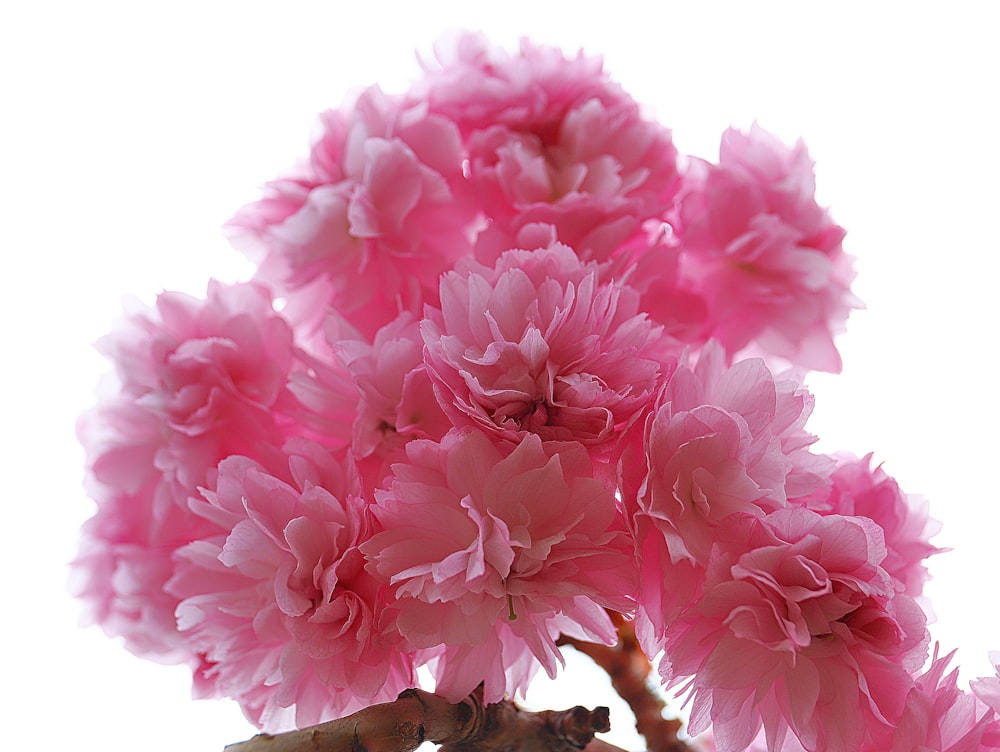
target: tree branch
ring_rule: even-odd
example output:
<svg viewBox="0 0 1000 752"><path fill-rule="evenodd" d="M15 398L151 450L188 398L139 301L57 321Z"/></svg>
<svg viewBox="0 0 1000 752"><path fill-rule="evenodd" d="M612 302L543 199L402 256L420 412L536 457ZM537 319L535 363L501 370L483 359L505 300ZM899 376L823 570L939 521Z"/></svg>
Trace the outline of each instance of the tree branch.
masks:
<svg viewBox="0 0 1000 752"><path fill-rule="evenodd" d="M599 707L592 711L579 706L563 711L526 712L509 701L484 706L478 691L459 703L452 704L440 696L417 689L403 691L396 701L371 706L346 717L304 729L276 735L260 734L249 740L227 746L225 752L411 752L426 740L441 745L440 752L572 752L625 752L594 737L594 733L610 730L608 708Z"/></svg>
<svg viewBox="0 0 1000 752"><path fill-rule="evenodd" d="M628 704L636 718L636 729L646 740L650 752L689 752L692 748L677 737L682 724L680 720L664 718L665 702L648 687L647 680L653 668L639 646L631 623L612 613L619 635L619 642L615 647L610 647L578 640L564 636L559 639L558 644L570 645L590 658L608 673L614 689Z"/></svg>

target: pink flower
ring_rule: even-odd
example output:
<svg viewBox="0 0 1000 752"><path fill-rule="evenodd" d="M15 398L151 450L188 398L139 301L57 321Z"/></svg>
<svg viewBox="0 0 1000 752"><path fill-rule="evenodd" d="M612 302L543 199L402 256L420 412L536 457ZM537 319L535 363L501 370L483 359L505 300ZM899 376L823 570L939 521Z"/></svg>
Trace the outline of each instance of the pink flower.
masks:
<svg viewBox="0 0 1000 752"><path fill-rule="evenodd" d="M287 723L285 709L294 707L294 723L302 727L355 711L370 703L392 700L402 690L414 685L411 659L399 650L379 584L366 572L359 546L369 537L369 519L349 463L342 467L316 445L300 444L289 448L294 486L275 477L247 458L230 457L221 464L216 491L205 491L206 502L196 506L197 511L226 531L186 546L177 553L177 571L167 588L180 601L177 611L179 626L188 641L202 651L213 665L207 673L219 693L238 699L251 722L273 730Z"/></svg>
<svg viewBox="0 0 1000 752"><path fill-rule="evenodd" d="M872 454L860 459L845 454L838 456L838 467L831 477L832 485L829 497L823 502L810 503L810 508L828 510L836 514L865 516L876 522L883 530L888 554L882 565L899 583L904 592L913 597L919 596L929 576L923 561L929 556L942 551L929 543L929 539L939 531L940 523L928 517L927 501L919 497L903 494L895 480L886 474L882 467L871 468Z"/></svg>
<svg viewBox="0 0 1000 752"><path fill-rule="evenodd" d="M545 443L530 433L516 446L495 442L482 432L469 429L449 432L440 443L417 439L407 445L408 462L393 465L393 477L376 496L375 515L382 529L360 548L370 560L369 569L391 587L399 610L397 628L415 648L442 648L433 664L438 692L456 702L485 681L485 702L499 701L507 692L522 691L540 664L553 677L561 658L554 639L561 632L612 645L617 635L604 609L630 610L634 588L634 567L630 541L623 532L613 491L592 476L591 460L579 444Z"/></svg>
<svg viewBox="0 0 1000 752"><path fill-rule="evenodd" d="M815 202L812 164L801 141L790 151L779 140L755 125L747 135L731 129L723 135L719 165L696 162L686 176L675 227L682 243L682 272L709 305L711 322L710 335L721 341L732 354L754 343L759 349L806 367L839 372L840 360L832 336L842 330L850 309L861 305L848 289L853 275L851 258L844 253L841 244L844 233Z"/></svg>
<svg viewBox="0 0 1000 752"><path fill-rule="evenodd" d="M442 407L456 425L472 424L514 442L530 431L546 440L577 441L594 447L608 446L648 403L659 383L663 342L659 333L637 309L637 296L628 287L600 282L597 264L584 264L570 248L557 244L534 251L512 250L504 254L492 269L470 262L441 279L441 310L428 308L420 328L426 345L425 359Z"/></svg>
<svg viewBox="0 0 1000 752"><path fill-rule="evenodd" d="M272 309L270 297L263 288L250 284L227 286L211 281L204 302L178 293L164 293L158 297L155 311L137 311L124 320L116 332L98 342L98 349L115 363L125 397L133 401L137 411L157 416L167 437L157 452L154 462L136 466L119 456L121 447L101 449L93 467L98 480L110 474L133 474L138 467L170 474L185 487L192 490L209 479L219 459L234 453L255 455L283 442L274 432L281 423L280 411L289 407L291 398L286 388L293 361L292 331L284 319ZM123 431L111 433L129 441L132 427L123 426Z"/></svg>
<svg viewBox="0 0 1000 752"><path fill-rule="evenodd" d="M703 346L710 338L709 310L705 299L692 288L690 282L681 275L681 248L667 227L662 225L645 227L645 232L636 236L631 242L619 248L616 258L604 268L605 277L612 275L634 288L640 295L640 307L654 323L661 325L666 333L679 341L697 346Z"/></svg>
<svg viewBox="0 0 1000 752"><path fill-rule="evenodd" d="M926 750L937 752L983 752L1000 749L1000 708L986 704L977 695L964 692L957 687L958 669L944 674L955 652L939 658L936 644L930 666L915 679L914 685L907 696L903 714L894 728L861 752L914 752Z"/></svg>
<svg viewBox="0 0 1000 752"><path fill-rule="evenodd" d="M599 59L585 58L566 59L559 51L523 43L519 54L511 56L489 48L482 37L464 35L457 38L453 50L439 53L444 60L443 70L430 70L424 89L431 111L446 115L461 127L467 147L470 185L491 221L477 239L477 258L491 265L503 251L516 246L517 233L528 224L540 222L555 226L560 241L572 247L585 258L607 259L625 241L637 234L643 221L659 217L669 207L677 182L676 150L666 127L642 117L638 105L606 77Z"/></svg>
<svg viewBox="0 0 1000 752"><path fill-rule="evenodd" d="M936 523L870 459L815 455L805 424L814 403L798 378L775 367L840 369L834 338L857 302L842 230L816 202L813 166L801 142L790 149L759 128L724 133L718 163L679 160L670 134L604 73L601 60L523 42L516 55L491 48L482 36L461 33L440 47L423 80L398 97L371 88L322 119L304 164L273 182L226 225L235 243L259 265L250 285L210 284L206 301L166 292L151 311L133 311L99 347L115 362L119 383L78 423L96 515L87 522L74 572L91 617L138 654L192 666L197 694L234 697L254 724L271 730L313 724L397 697L426 668L444 697L457 702L480 686L487 704L524 691L540 668L554 678L561 663L560 635L610 645L618 640L614 619L627 618L667 688L684 684L692 705L690 732L708 732L717 752L967 752L1000 751L1000 669L962 693L938 654L921 674L929 636L918 602Z"/></svg>
<svg viewBox="0 0 1000 752"><path fill-rule="evenodd" d="M475 218L475 208L464 199L463 155L458 128L442 116L427 113L424 104L407 105L373 88L366 91L349 107L322 115L320 136L312 148L309 162L294 175L269 183L262 199L243 208L227 225L235 243L261 265L256 277L289 301L285 312L294 322L318 327L327 306L331 305L367 337L403 310L419 313L424 301L436 301L437 277L458 258L471 252L469 229Z"/></svg>
<svg viewBox="0 0 1000 752"><path fill-rule="evenodd" d="M233 453L244 453L269 464L284 464L279 446L294 426L281 413L292 400L285 387L293 361L291 329L273 310L266 291L254 285L224 286L213 281L203 302L174 292L161 294L153 311L135 310L97 347L115 363L121 383L120 390L81 418L78 429L88 457L88 491L98 504L96 515L86 524L75 573L77 593L86 601L91 618L137 653L170 662L196 660L177 633L173 613L178 601L162 592L172 570L171 555L179 547L212 531L203 520L189 512L187 499L214 481L217 462Z"/></svg>
<svg viewBox="0 0 1000 752"><path fill-rule="evenodd" d="M693 365L681 365L670 377L647 427L645 468L632 467L646 473L637 498L639 509L660 522L673 558L690 557L703 560L712 544L711 528L732 512L759 514L786 506L789 497L802 496L826 485L830 462L807 451L814 438L802 429L813 407L813 397L794 379L774 375L760 359L747 359L728 367L721 349L711 342Z"/></svg>
<svg viewBox="0 0 1000 752"><path fill-rule="evenodd" d="M733 514L719 525L699 598L667 627L660 673L666 682L676 683L688 675L694 702L690 730L695 735L711 725L719 752L743 750L763 726L772 750L781 748L781 741L789 729L806 749L822 752L856 752L863 743L891 730L900 720L912 682L910 674L922 665L927 642L924 614L909 597L896 592L890 576L880 565L886 554L880 528L866 517L823 516L802 508L789 508L760 516Z"/></svg>
<svg viewBox="0 0 1000 752"><path fill-rule="evenodd" d="M174 616L177 600L163 589L173 571L172 552L191 539L208 533L209 529L179 505L165 484L158 487L151 484L134 494L126 493L105 497L95 514L83 526L78 553L72 564L71 590L84 604L84 623L100 625L108 636L122 638L127 649L136 655L167 664L185 663L195 667L200 661L198 654L178 633Z"/></svg>
<svg viewBox="0 0 1000 752"><path fill-rule="evenodd" d="M759 516L787 505L787 500L826 488L830 462L807 451L813 438L802 429L814 403L811 396L794 379L775 377L760 359L747 359L727 368L721 348L710 342L694 366L682 365L672 374L659 400L659 408L648 418L641 448L635 435L621 462L623 500L633 517L642 569L638 630L645 648L653 653L665 627L695 595L719 526L728 516L739 513Z"/></svg>
<svg viewBox="0 0 1000 752"><path fill-rule="evenodd" d="M366 487L377 487L388 473L391 462L405 459L405 444L414 439L440 439L452 426L435 399L431 381L423 361L423 341L420 335L418 321L410 314L405 312L378 331L372 343L349 339L341 340L334 345L361 398L353 424L353 451L368 479Z"/></svg>
<svg viewBox="0 0 1000 752"><path fill-rule="evenodd" d="M990 651L989 657L995 669L995 677L982 677L971 682L971 688L976 697L991 708L1000 717L1000 651Z"/></svg>
<svg viewBox="0 0 1000 752"><path fill-rule="evenodd" d="M518 230L531 223L547 223L555 226L559 239L576 249L585 258L607 259L627 240L638 233L643 221L659 216L667 209L675 189L676 153L666 129L641 119L636 106L608 109L596 98L582 103L568 111L551 143L528 124L515 128L498 125L473 133L469 143L470 173L472 184L492 221L477 240L477 257L491 264L501 252L513 246Z"/></svg>
<svg viewBox="0 0 1000 752"><path fill-rule="evenodd" d="M353 436L352 426L358 414L360 399L359 393L337 353L341 339L363 338L360 333L333 312L323 317L321 336L313 336L297 354L302 366L290 374L288 388L296 402L288 411L299 427L301 435L324 445L333 453L351 447Z"/></svg>
<svg viewBox="0 0 1000 752"><path fill-rule="evenodd" d="M483 34L462 33L446 39L435 46L436 61L424 61L426 76L413 93L414 98L428 103L430 111L441 114L458 124L464 135L497 124L519 129L526 123L532 123L539 132L551 137L570 108L594 99L610 109L633 101L605 72L600 58L586 56L581 52L569 59L557 48L542 46L523 39L518 53L513 55L490 44Z"/></svg>

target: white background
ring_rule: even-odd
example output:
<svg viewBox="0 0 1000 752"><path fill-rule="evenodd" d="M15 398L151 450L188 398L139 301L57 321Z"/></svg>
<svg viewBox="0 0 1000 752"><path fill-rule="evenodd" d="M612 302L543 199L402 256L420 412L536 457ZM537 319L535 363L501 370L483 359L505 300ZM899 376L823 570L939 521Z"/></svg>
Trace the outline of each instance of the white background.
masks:
<svg viewBox="0 0 1000 752"><path fill-rule="evenodd" d="M347 91L373 83L398 91L418 74L413 50L425 52L445 29L479 28L509 48L521 37L603 55L610 73L672 129L680 150L712 158L724 127L758 122L790 141L803 135L817 164L820 199L848 229L848 250L858 258L856 291L869 307L855 314L840 344L846 367L841 375L810 380L819 402L811 424L825 450L873 451L908 492L925 494L945 528L935 543L956 549L933 560L929 592L939 616L932 632L947 650L958 646L965 679L991 671L985 651L1000 648L1000 608L997 603L1000 440L996 352L1000 148L997 139L998 19L992 3L891 3L638 3L520 2L487 3L193 2L89 2L23 3L0 13L0 214L5 262L2 274L2 520L2 701L0 733L5 748L55 749L72 737L85 749L214 752L253 733L230 702L191 702L184 669L160 667L132 657L96 629L77 629L78 606L66 595L67 563L75 553L77 528L93 511L81 488L83 458L72 429L106 366L89 346L110 327L125 294L150 302L162 288L202 294L209 275L232 281L246 276L248 264L222 241L217 228L269 178L304 154L315 113L340 103ZM542 700L556 707L607 702L605 687L567 681ZM619 734L620 743L637 749L638 741Z"/></svg>

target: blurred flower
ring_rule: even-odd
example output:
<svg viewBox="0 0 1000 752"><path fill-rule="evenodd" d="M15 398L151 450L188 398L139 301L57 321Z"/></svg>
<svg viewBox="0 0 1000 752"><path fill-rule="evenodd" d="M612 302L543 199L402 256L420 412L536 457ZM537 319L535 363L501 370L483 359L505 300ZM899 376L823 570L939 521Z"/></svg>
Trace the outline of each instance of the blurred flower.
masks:
<svg viewBox="0 0 1000 752"><path fill-rule="evenodd" d="M188 498L198 494L198 487L214 483L217 462L238 452L272 465L284 465L280 447L293 425L281 413L293 401L285 386L293 361L292 332L272 308L268 294L255 285L226 286L212 282L204 302L173 292L158 297L155 310L132 309L112 334L98 342L98 348L114 362L120 381L117 389L81 418L78 431L88 457L88 492L97 503L97 512L86 524L74 575L74 587L88 605L89 618L101 624L109 634L123 637L129 650L166 662L200 662L177 633L173 614L177 601L162 590L172 570L171 554L179 547L212 531L188 509Z"/></svg>
<svg viewBox="0 0 1000 752"><path fill-rule="evenodd" d="M775 137L755 125L746 134L730 129L723 136L718 166L695 160L685 175L677 214L672 221L682 247L682 273L709 306L710 336L722 342L731 355L751 344L805 368L839 372L841 364L832 336L842 330L850 310L861 306L848 287L854 276L851 258L842 251L843 231L815 201L813 167L802 142L790 150Z"/></svg>
<svg viewBox="0 0 1000 752"><path fill-rule="evenodd" d="M523 42L517 55L507 55L490 48L482 37L465 33L451 40L451 47L438 46L441 68L428 66L429 75L416 95L426 97L430 111L445 115L459 125L467 147L470 184L490 221L477 238L477 257L491 265L502 252L516 246L517 233L527 225L540 222L554 226L559 240L573 247L584 258L606 259L639 231L643 222L664 214L677 188L677 153L668 130L657 122L643 117L638 105L603 72L601 60L581 55L569 60L558 50Z"/></svg>
<svg viewBox="0 0 1000 752"><path fill-rule="evenodd" d="M438 276L460 257L471 252L470 229L476 219L475 207L465 200L462 145L457 127L442 116L428 113L425 104L408 105L372 87L348 107L324 113L308 163L289 176L269 183L263 198L242 208L226 225L233 242L260 265L256 277L288 302L284 313L294 322L318 331L330 305L366 337L405 310L419 314L424 301L435 302Z"/></svg>
<svg viewBox="0 0 1000 752"><path fill-rule="evenodd" d="M894 728L885 731L872 743L864 747L862 752L981 752L1000 749L1000 724L997 707L989 707L973 694L961 691L957 685L958 669L944 674L954 652L942 657L938 657L938 646L936 646L929 666L915 678L914 685L907 695L903 714Z"/></svg>

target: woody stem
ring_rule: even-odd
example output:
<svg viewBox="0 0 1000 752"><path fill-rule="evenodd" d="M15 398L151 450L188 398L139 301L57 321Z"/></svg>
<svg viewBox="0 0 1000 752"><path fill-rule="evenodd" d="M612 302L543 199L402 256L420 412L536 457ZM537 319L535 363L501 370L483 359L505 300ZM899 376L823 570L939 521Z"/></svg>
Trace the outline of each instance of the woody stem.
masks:
<svg viewBox="0 0 1000 752"><path fill-rule="evenodd" d="M619 615L612 612L612 617L618 629L619 643L613 647L587 642L564 636L560 638L559 644L569 645L589 657L609 675L613 688L628 704L636 719L636 729L646 740L650 752L693 752L692 747L677 737L682 724L680 720L663 718L665 703L650 687L647 682L653 667L640 648L631 622L626 621Z"/></svg>

